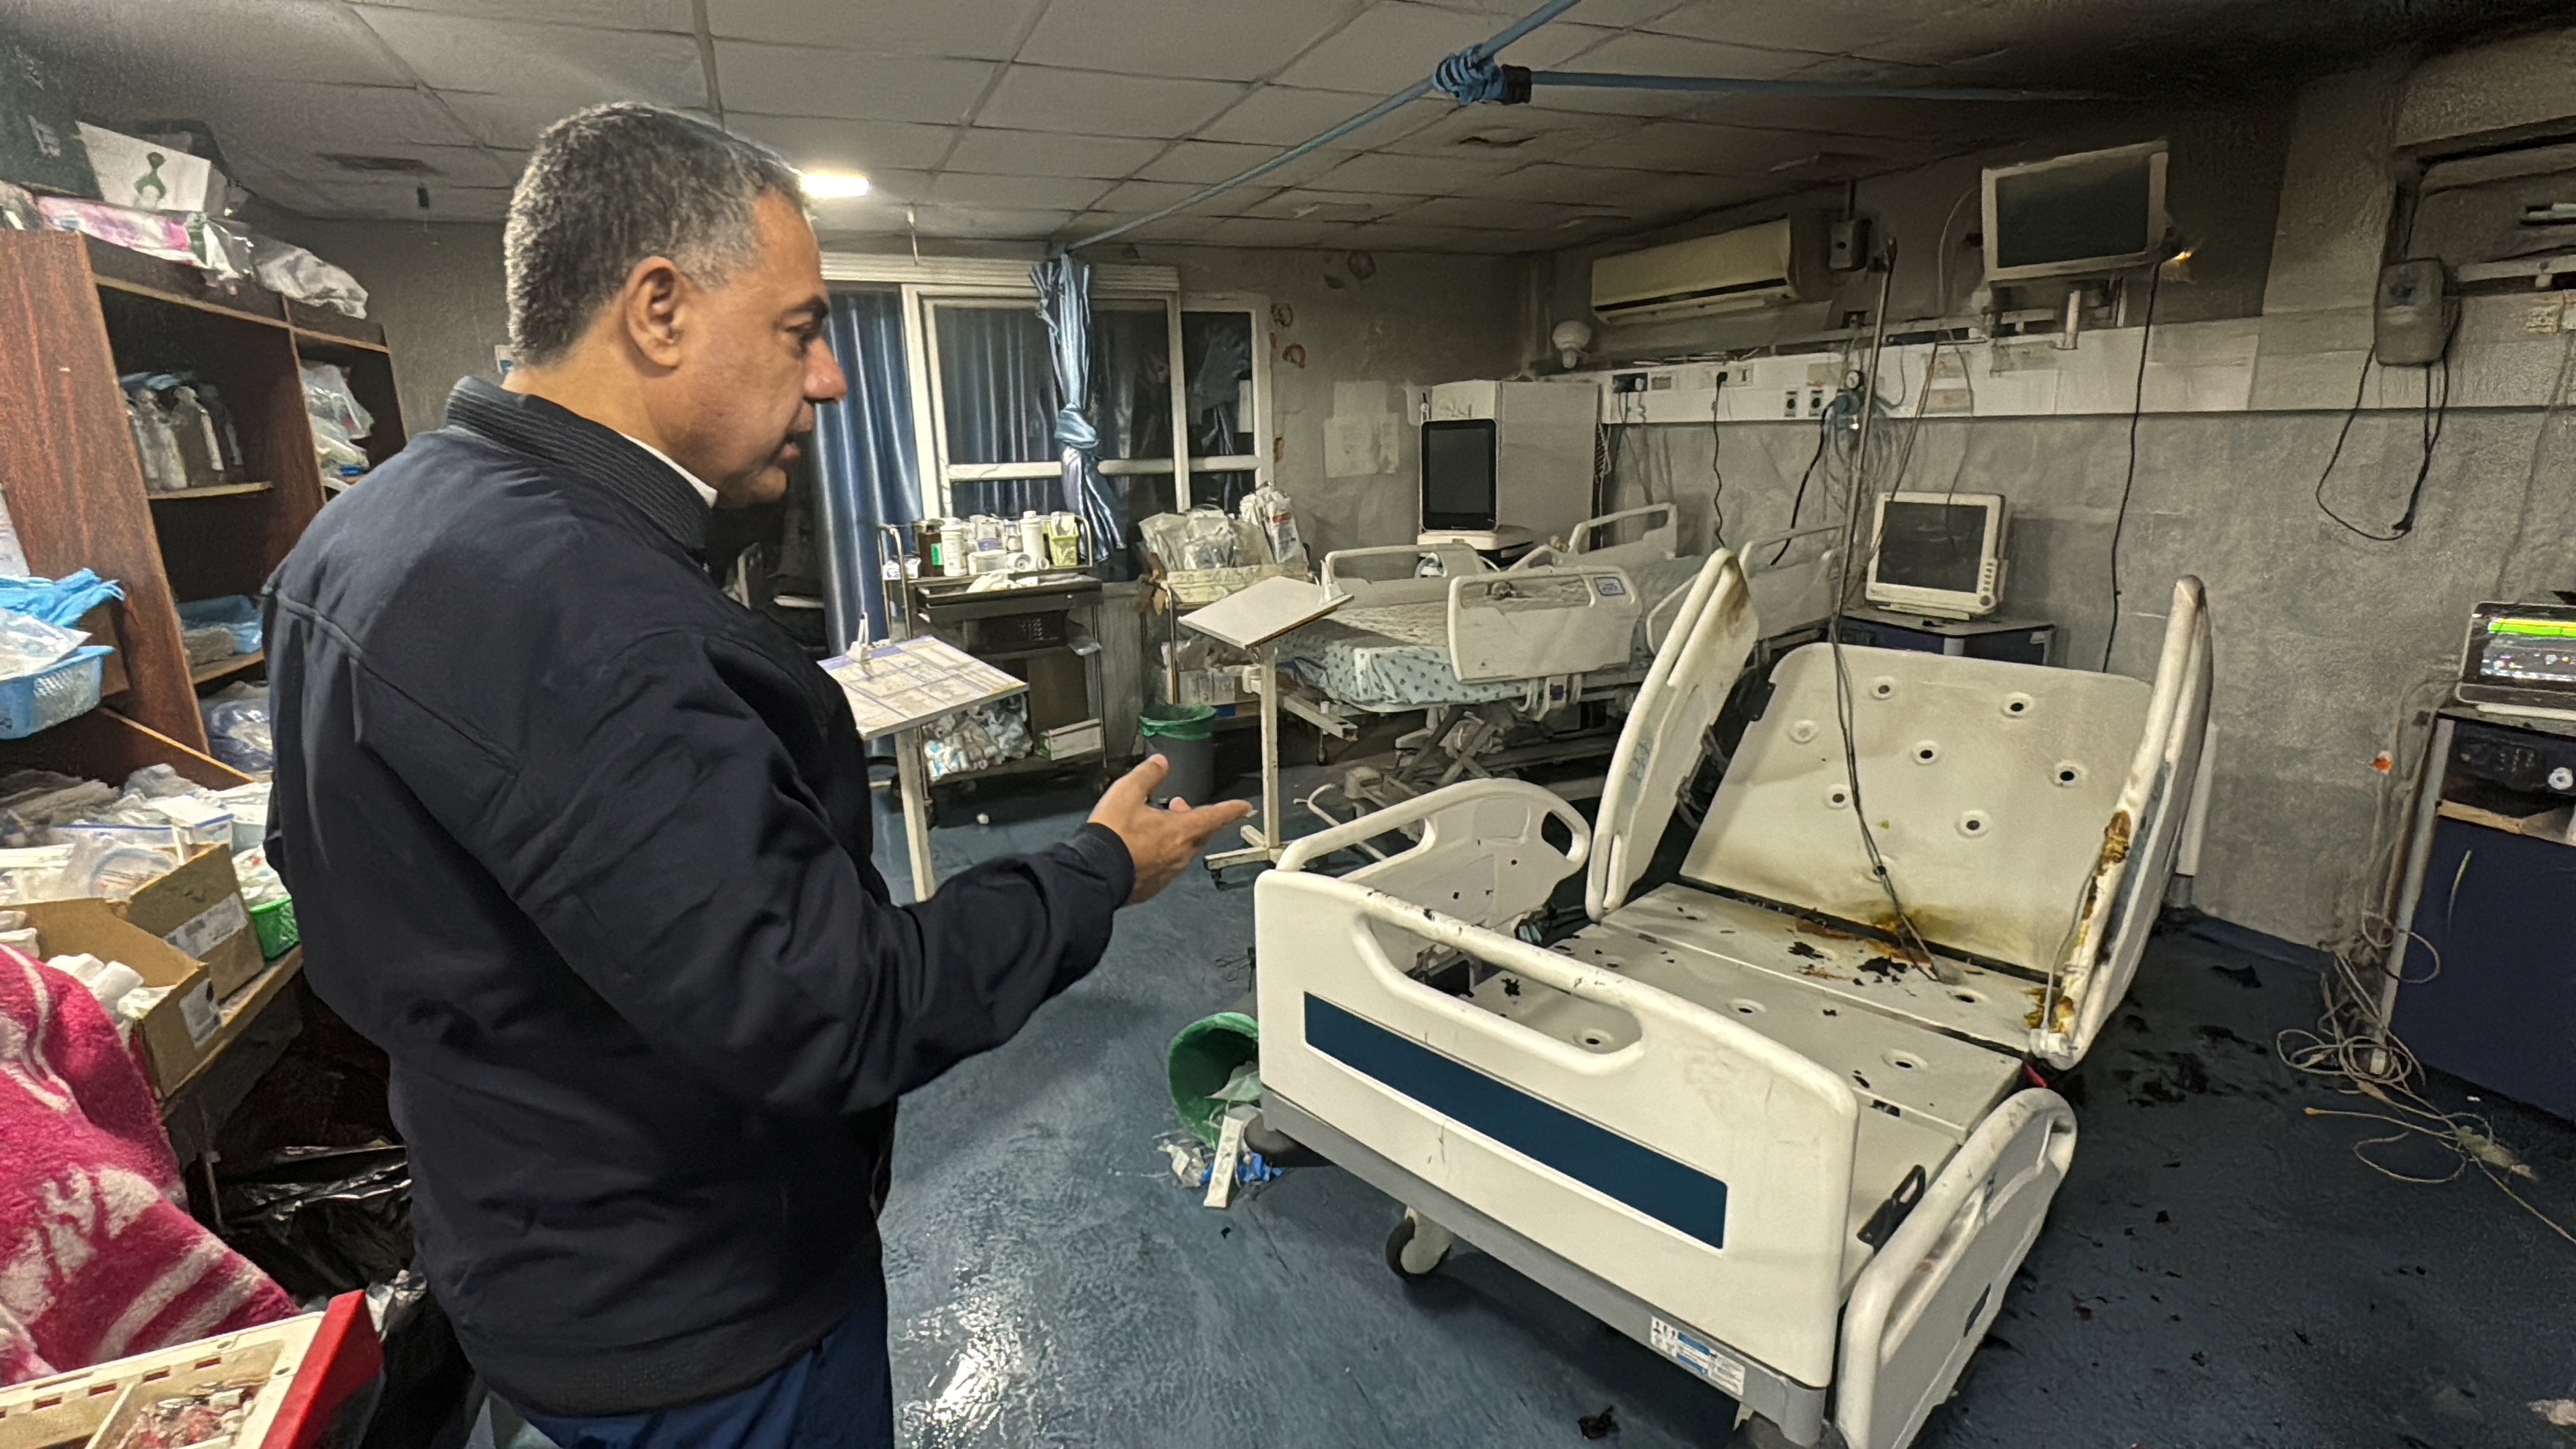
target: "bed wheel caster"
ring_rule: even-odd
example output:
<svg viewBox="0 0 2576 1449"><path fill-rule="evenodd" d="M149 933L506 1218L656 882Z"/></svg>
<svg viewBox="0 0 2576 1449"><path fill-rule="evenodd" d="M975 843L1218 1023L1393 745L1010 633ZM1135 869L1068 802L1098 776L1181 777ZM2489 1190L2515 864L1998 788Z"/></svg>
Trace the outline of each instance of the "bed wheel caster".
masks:
<svg viewBox="0 0 2576 1449"><path fill-rule="evenodd" d="M1400 1277L1411 1279L1426 1276L1436 1271L1446 1259L1455 1241L1454 1234L1408 1209L1391 1231L1386 1241L1385 1258L1388 1267Z"/></svg>

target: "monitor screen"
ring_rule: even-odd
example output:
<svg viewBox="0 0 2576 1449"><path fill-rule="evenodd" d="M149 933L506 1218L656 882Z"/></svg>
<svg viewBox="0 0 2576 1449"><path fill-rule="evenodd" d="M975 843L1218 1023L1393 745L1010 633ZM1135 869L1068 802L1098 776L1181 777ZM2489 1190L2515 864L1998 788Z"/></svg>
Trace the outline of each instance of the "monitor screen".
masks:
<svg viewBox="0 0 2576 1449"><path fill-rule="evenodd" d="M2026 169L1992 173L1994 229L1991 254L1997 270L2061 265L2095 259L2119 259L2145 253L2158 239L2152 152L2127 149Z"/></svg>
<svg viewBox="0 0 2576 1449"><path fill-rule="evenodd" d="M1421 425L1422 526L1435 529L1489 529L1495 526L1495 459L1496 425L1491 419L1437 420Z"/></svg>
<svg viewBox="0 0 2576 1449"><path fill-rule="evenodd" d="M2482 611L2473 629L2467 665L2471 681L2522 689L2565 689L2576 686L2576 610L2526 606Z"/></svg>
<svg viewBox="0 0 2576 1449"><path fill-rule="evenodd" d="M1978 593L1988 514L1986 504L1969 502L1947 503L1900 502L1892 499L1884 504L1877 553L1876 581L1881 585L1972 594Z"/></svg>

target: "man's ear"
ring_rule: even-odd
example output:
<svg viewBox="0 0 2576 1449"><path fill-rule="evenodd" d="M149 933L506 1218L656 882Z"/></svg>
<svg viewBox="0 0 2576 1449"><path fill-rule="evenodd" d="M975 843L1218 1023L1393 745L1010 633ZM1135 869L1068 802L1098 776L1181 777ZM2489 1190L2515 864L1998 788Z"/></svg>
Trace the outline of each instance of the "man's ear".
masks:
<svg viewBox="0 0 2576 1449"><path fill-rule="evenodd" d="M618 310L629 345L650 364L666 369L678 366L689 282L671 259L656 255L641 260L630 272L618 294Z"/></svg>

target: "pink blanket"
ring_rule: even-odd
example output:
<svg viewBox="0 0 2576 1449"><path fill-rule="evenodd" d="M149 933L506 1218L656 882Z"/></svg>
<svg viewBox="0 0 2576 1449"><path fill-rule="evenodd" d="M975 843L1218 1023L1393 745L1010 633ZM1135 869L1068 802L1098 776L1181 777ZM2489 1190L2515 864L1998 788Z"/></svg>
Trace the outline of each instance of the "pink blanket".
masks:
<svg viewBox="0 0 2576 1449"><path fill-rule="evenodd" d="M105 1011L76 980L0 946L0 1384L14 1383L288 1316L296 1306L274 1282L186 1213L178 1171L148 1085Z"/></svg>

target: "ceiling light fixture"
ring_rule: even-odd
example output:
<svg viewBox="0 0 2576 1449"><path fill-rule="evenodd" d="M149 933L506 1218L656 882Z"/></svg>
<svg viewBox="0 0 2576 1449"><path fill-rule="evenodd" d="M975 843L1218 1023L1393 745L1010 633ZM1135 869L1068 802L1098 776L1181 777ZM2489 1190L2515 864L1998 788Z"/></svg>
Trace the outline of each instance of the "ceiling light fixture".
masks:
<svg viewBox="0 0 2576 1449"><path fill-rule="evenodd" d="M867 196L871 189L869 179L863 174L853 173L812 171L800 173L803 190L808 200L828 200L851 199Z"/></svg>

